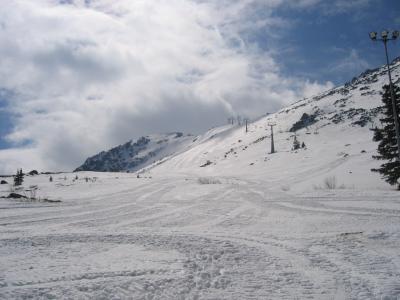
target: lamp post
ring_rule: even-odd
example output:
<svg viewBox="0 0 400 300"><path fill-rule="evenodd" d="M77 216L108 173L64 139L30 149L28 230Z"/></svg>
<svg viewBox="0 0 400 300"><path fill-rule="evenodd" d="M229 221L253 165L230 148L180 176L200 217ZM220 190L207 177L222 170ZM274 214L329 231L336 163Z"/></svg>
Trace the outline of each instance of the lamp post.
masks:
<svg viewBox="0 0 400 300"><path fill-rule="evenodd" d="M389 79L390 90L392 103L393 115L395 127L397 143L398 156L396 160L400 161L400 132L399 121L396 104L396 100L394 90L391 74L390 65L387 46L387 42L392 40L396 40L400 36L400 32L396 30L392 32L390 38L390 32L387 30L383 30L379 39L377 32L370 32L369 35L372 41L383 41L386 57L387 67Z"/></svg>

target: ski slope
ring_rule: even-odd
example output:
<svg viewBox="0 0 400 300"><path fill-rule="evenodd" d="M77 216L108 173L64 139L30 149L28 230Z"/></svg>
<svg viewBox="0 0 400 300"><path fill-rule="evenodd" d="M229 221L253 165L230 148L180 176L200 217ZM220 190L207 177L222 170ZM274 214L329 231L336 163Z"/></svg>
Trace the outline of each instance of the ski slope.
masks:
<svg viewBox="0 0 400 300"><path fill-rule="evenodd" d="M295 192L315 190L327 177L336 177L338 184L345 188L368 189L384 189L389 187L371 170L381 164L371 157L376 154L377 143L372 141L373 133L370 129L376 126L381 126L380 121L381 92L383 84L387 84L387 74L384 67L363 73L351 82L310 98L303 99L275 113L250 123L246 134L244 126L224 126L212 129L202 136L198 137L199 142L195 142L189 150L156 164L155 168L147 167L150 173L158 174L173 173L181 173L202 176L238 176L256 180L260 179L276 183L277 188L291 189ZM316 117L315 122L294 132L290 130L305 114ZM269 155L271 135L269 124L276 124L274 137L277 153ZM400 82L400 60L396 60L392 65L394 82ZM294 135L298 140L305 143L306 149L292 151Z"/></svg>
<svg viewBox="0 0 400 300"><path fill-rule="evenodd" d="M25 186L38 185L37 197L46 197L63 202L55 203L0 198L0 298L5 299L211 299L372 299L396 299L400 294L400 258L398 254L400 243L400 200L397 192L389 189L364 191L356 189L324 190L294 194L275 188L275 182L224 176L209 178L182 175L147 178L137 178L132 174L110 173L80 173L78 181L73 181L75 174L57 174L51 184L45 175L26 178ZM95 182L86 182L83 176L98 177ZM2 187L2 195L8 192Z"/></svg>

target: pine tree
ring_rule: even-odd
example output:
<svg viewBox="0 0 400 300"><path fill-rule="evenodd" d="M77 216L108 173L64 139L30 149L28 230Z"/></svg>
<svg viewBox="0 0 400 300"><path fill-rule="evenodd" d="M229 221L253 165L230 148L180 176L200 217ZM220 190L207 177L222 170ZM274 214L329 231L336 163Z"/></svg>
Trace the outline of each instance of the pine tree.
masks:
<svg viewBox="0 0 400 300"><path fill-rule="evenodd" d="M19 172L20 180L19 178L20 182L20 184L21 186L24 180L24 174L21 168L20 170L20 174Z"/></svg>
<svg viewBox="0 0 400 300"><path fill-rule="evenodd" d="M383 138L382 130L379 130L378 127L376 127L373 129L372 130L374 133L373 141L377 142L382 140Z"/></svg>
<svg viewBox="0 0 400 300"><path fill-rule="evenodd" d="M19 171L18 169L16 175L14 175L14 186L19 186L20 185L19 180Z"/></svg>
<svg viewBox="0 0 400 300"><path fill-rule="evenodd" d="M24 173L23 175L22 169L18 170L17 169L17 173L14 177L14 185L16 186L18 186L22 185L23 181Z"/></svg>
<svg viewBox="0 0 400 300"><path fill-rule="evenodd" d="M386 161L378 169L372 169L373 172L377 172L381 174L383 179L392 185L397 185L398 190L400 190L400 162L398 159L398 152L395 128L393 113L393 109L390 89L390 85L385 85L383 88L382 102L384 103L383 110L384 117L380 120L384 128L375 128L373 140L379 142L378 148L377 150L379 155L373 156L374 159ZM394 92L396 100L396 104L397 114L400 110L400 89L398 86L394 86Z"/></svg>

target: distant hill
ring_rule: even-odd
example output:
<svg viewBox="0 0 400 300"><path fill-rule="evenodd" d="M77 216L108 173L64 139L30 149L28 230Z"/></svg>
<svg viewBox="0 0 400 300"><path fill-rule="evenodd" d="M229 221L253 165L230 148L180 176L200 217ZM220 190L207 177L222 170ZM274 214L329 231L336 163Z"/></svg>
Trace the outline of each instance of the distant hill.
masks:
<svg viewBox="0 0 400 300"><path fill-rule="evenodd" d="M90 171L113 172L133 172L138 170L165 157L178 152L182 150L190 144L194 137L190 135L185 135L179 132L174 133L150 135L142 137L135 141L132 140L126 143L113 148L107 151L103 151L89 158L79 167L74 171Z"/></svg>

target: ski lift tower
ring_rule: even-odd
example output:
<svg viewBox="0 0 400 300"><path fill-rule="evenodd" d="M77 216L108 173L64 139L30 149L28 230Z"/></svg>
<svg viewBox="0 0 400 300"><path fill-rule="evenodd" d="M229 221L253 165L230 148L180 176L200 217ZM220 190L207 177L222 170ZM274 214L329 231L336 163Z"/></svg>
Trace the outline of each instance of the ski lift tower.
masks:
<svg viewBox="0 0 400 300"><path fill-rule="evenodd" d="M400 32L396 30L392 32L391 37L389 36L390 32L387 30L383 30L379 38L377 32L370 32L369 35L372 41L382 41L384 45L386 60L387 69L388 73L390 90L392 103L393 114L397 144L398 155L397 160L400 161L400 128L398 114L396 107L396 99L394 91L393 83L391 75L390 65L387 45L388 41L394 41L400 37Z"/></svg>
<svg viewBox="0 0 400 300"><path fill-rule="evenodd" d="M247 118L244 119L245 125L245 132L248 133L248 125L249 119Z"/></svg>
<svg viewBox="0 0 400 300"><path fill-rule="evenodd" d="M275 153L274 142L273 127L277 125L276 124L275 122L269 122L268 125L269 126L271 127L271 154Z"/></svg>

